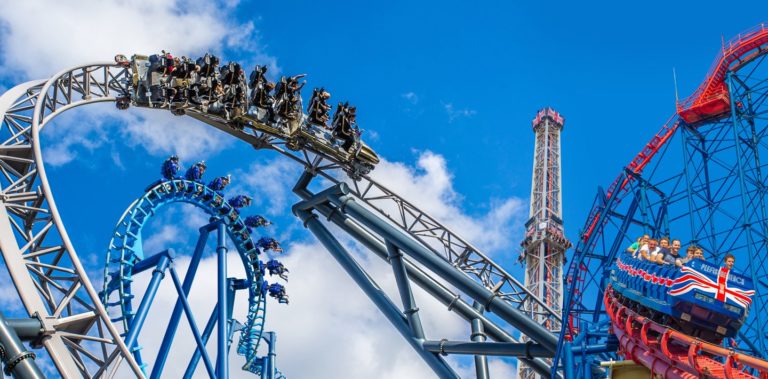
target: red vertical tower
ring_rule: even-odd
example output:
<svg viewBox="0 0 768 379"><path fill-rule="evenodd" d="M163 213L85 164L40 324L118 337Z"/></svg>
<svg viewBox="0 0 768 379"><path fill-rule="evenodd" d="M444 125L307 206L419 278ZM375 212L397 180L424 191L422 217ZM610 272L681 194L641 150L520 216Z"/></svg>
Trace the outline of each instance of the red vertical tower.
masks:
<svg viewBox="0 0 768 379"><path fill-rule="evenodd" d="M530 204L530 217L526 224L526 233L521 245L524 250L525 274L525 286L536 296L544 300L549 307L559 313L563 304L563 265L565 251L572 245L564 236L562 216L561 156L560 136L564 123L564 118L552 108L544 108L538 112L532 123L535 139L534 157ZM559 332L561 325L556 319L548 318L538 304L528 304L525 309L531 318L554 332ZM520 365L520 378L536 378L537 376L530 368Z"/></svg>

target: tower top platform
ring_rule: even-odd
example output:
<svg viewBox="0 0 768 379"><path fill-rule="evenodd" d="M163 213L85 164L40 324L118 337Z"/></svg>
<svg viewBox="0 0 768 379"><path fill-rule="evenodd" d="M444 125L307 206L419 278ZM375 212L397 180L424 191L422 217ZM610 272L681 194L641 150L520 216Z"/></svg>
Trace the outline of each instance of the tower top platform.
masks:
<svg viewBox="0 0 768 379"><path fill-rule="evenodd" d="M538 111L536 117L532 121L532 127L535 129L537 125L541 123L547 118L551 119L554 123L558 124L562 128L564 125L564 118L561 114L550 107L545 107Z"/></svg>

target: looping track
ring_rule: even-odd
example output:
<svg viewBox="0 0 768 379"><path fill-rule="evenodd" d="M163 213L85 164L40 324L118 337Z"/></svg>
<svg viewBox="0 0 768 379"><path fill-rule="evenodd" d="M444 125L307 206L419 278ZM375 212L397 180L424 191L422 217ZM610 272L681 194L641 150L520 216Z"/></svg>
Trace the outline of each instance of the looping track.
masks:
<svg viewBox="0 0 768 379"><path fill-rule="evenodd" d="M141 232L146 223L160 208L173 203L190 203L213 217L220 218L226 226L227 234L234 243L243 264L250 285L248 300L249 306L247 318L238 346L238 353L246 357L246 369L251 369L262 337L266 307L266 300L261 291L263 279L259 270L254 270L258 265L260 251L250 235L241 233L246 227L234 208L228 206L222 195L203 184L181 179L177 180L165 180L152 186L143 196L132 203L118 222L108 248L106 259L105 278L111 278L104 285L102 303L116 307L119 316L110 321L119 322L125 334L129 330L130 320L134 313L132 302L132 267L145 257L142 247ZM110 297L116 301L110 302Z"/></svg>
<svg viewBox="0 0 768 379"><path fill-rule="evenodd" d="M39 132L59 114L76 107L97 102L113 102L129 93L133 75L130 69L111 62L103 62L79 66L61 71L49 79L25 83L12 88L0 97L0 115L3 121L0 131L0 196L0 248L13 281L28 313L40 317L45 326L47 337L43 343L60 373L68 377L85 377L114 376L123 362L137 376L142 376L141 370L124 344L92 285L67 234L65 226L58 212L45 170ZM499 298L523 312L536 308L543 323L550 319L560 320L559 316L531 293L518 281L474 246L429 215L366 175L351 183L350 194L479 284L490 290ZM223 119L190 110L187 115L219 129L259 149L273 150L299 163L311 174L324 177L334 183L346 182L345 175L350 169L331 157L303 150L295 152L286 148L286 142L257 128L244 128L240 125L228 125Z"/></svg>

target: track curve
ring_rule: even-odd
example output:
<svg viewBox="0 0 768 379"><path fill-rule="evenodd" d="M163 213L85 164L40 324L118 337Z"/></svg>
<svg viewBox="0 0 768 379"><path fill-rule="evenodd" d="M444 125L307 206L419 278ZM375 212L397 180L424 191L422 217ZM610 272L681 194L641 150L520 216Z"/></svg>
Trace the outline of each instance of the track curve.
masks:
<svg viewBox="0 0 768 379"><path fill-rule="evenodd" d="M28 82L13 88L0 97L0 112L4 125L0 150L0 170L4 175L0 208L0 246L11 276L30 315L37 314L46 322L48 338L43 342L62 375L93 377L104 374L115 375L121 362L126 362L135 375L142 376L141 371L111 322L72 245L55 204L45 170L39 132L58 115L69 109L96 102L111 102L129 96L133 73L128 67L112 62L99 62L61 71L48 80ZM495 293L498 297L531 316L531 304L538 303L540 321L560 320L560 316L485 254L431 216L366 174L352 180L351 194L470 277ZM187 115L232 135L259 149L273 150L303 165L306 171L338 183L348 181L344 177L352 168L328 155L315 151L287 149L288 142L258 129L229 124L221 118L191 110ZM99 346L84 350L76 341L84 340ZM52 241L53 246L45 246L44 241ZM73 301L81 308L72 308Z"/></svg>
<svg viewBox="0 0 768 379"><path fill-rule="evenodd" d="M758 157L764 153L762 137L764 125L758 115L765 112L764 77L768 51L768 25L761 24L728 42L698 89L687 99L677 104L677 111L622 170L606 189L600 188L585 222L566 272L568 289L563 310L569 317L561 332L556 364L562 355L564 344L589 333L590 328L598 328L606 322L604 295L607 269L633 236L641 228L657 237L669 235L669 224L681 225L678 233L690 232L691 244L705 247L707 253L718 257L726 252L752 250L755 261L764 261L756 236L763 234L763 195L757 195L756 187L765 186ZM755 320L750 332L765 336L764 322L760 322L761 297L758 293L750 320ZM747 261L752 279L761 289L766 287L760 276L760 264ZM740 340L758 357L760 343L740 336ZM679 146L671 141L682 145L682 152L675 150ZM740 80L751 80L749 87ZM744 88L734 87L729 79ZM715 101L723 103L714 107Z"/></svg>
<svg viewBox="0 0 768 379"><path fill-rule="evenodd" d="M117 307L120 315L119 320L125 334L129 330L130 318L134 311L132 307L131 280L122 280L131 278L131 268L145 257L142 245L141 232L146 223L162 208L171 204L184 203L193 205L213 218L220 218L226 226L227 234L234 243L245 269L246 277L250 284L248 291L249 310L238 347L238 353L246 357L245 369L250 371L256 359L256 354L263 333L266 299L261 290L264 277L258 268L264 266L259 260L260 251L240 216L238 211L228 205L223 196L204 184L178 178L177 180L164 180L155 184L146 190L145 194L131 204L117 223L107 251L105 270L105 280L102 292L102 303ZM117 301L110 303L110 297Z"/></svg>
<svg viewBox="0 0 768 379"><path fill-rule="evenodd" d="M111 377L117 374L119 365L125 361L135 375L141 376L141 371L109 319L72 245L58 211L46 176L39 138L40 130L56 115L68 109L94 102L115 100L113 94L128 78L125 70L110 63L80 66L60 72L52 80L31 82L15 87L3 95L0 110L5 128L2 132L3 202L0 206L0 244L6 264L28 312L42 319L47 335L43 343L60 373L68 377L96 377L104 375ZM84 343L99 345L94 354L84 350ZM103 74L96 80L96 73Z"/></svg>
<svg viewBox="0 0 768 379"><path fill-rule="evenodd" d="M677 113L689 124L705 120L724 116L731 111L729 91L726 81L726 75L728 71L737 71L742 67L763 55L768 47L768 25L763 23L750 30L744 32L724 43L721 51L716 58L704 81L691 96L677 103Z"/></svg>
<svg viewBox="0 0 768 379"><path fill-rule="evenodd" d="M618 337L624 356L646 366L651 372L661 374L663 378L681 379L695 378L701 375L713 377L736 378L763 378L768 376L768 361L737 353L731 349L694 338L642 316L616 298L611 286L605 291L604 300L605 308L612 324L612 331ZM758 372L757 377L737 369L737 365L743 365Z"/></svg>

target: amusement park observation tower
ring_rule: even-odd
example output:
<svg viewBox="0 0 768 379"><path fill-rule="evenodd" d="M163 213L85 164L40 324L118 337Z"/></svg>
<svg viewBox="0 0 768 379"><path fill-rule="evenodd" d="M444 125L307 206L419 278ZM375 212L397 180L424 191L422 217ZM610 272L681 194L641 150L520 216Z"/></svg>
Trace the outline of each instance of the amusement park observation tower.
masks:
<svg viewBox="0 0 768 379"><path fill-rule="evenodd" d="M538 112L532 123L535 136L534 159L531 192L530 217L526 224L525 238L521 243L525 267L525 286L560 316L563 303L563 277L562 273L565 251L572 245L564 236L562 215L561 158L561 142L560 137L564 124L564 118L552 108L544 108ZM561 326L558 320L544 315L538 304L531 304L525 310L532 318L554 332L560 331ZM534 378L538 377L533 370L521 365L520 374L521 378Z"/></svg>

